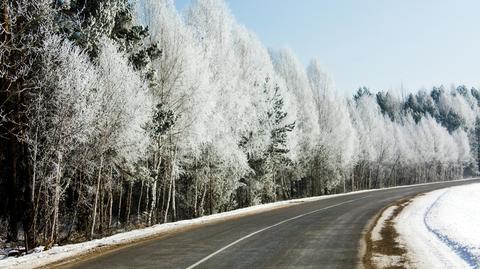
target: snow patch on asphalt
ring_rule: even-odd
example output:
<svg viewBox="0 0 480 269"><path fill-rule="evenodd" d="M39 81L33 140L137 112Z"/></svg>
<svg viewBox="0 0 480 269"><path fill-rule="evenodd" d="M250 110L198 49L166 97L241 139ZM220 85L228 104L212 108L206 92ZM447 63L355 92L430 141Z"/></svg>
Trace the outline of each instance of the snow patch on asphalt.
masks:
<svg viewBox="0 0 480 269"><path fill-rule="evenodd" d="M430 192L413 200L398 216L395 221L395 227L399 235L399 241L407 250L408 258L414 268L469 268L480 269L480 184L471 184Z"/></svg>

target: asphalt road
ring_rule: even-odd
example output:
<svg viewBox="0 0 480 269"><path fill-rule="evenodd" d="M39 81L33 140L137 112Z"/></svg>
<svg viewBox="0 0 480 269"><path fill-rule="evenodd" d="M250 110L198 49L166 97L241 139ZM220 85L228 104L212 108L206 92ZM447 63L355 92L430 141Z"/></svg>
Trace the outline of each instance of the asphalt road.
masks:
<svg viewBox="0 0 480 269"><path fill-rule="evenodd" d="M160 239L125 248L73 264L67 265L61 268L97 268L101 269L118 268L284 268L356 268L360 262L360 243L367 224L382 208L398 200L420 193L451 186L475 183L480 183L480 179L472 181L461 181L384 190L371 192L358 193L305 203L209 225L164 237Z"/></svg>

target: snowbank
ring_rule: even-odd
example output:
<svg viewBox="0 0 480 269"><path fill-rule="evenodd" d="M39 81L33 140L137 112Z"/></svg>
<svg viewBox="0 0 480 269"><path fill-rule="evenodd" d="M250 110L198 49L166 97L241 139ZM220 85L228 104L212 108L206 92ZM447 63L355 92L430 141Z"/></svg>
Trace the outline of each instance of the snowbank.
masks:
<svg viewBox="0 0 480 269"><path fill-rule="evenodd" d="M472 184L434 191L418 197L399 214L396 220L395 227L399 235L399 241L407 250L407 257L413 268L480 268L480 184Z"/></svg>

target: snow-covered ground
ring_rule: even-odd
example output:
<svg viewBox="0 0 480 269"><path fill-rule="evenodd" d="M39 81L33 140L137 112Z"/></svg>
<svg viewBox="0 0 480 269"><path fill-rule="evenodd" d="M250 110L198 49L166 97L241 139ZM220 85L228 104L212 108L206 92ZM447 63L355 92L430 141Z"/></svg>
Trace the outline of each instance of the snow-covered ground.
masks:
<svg viewBox="0 0 480 269"><path fill-rule="evenodd" d="M398 216L395 221L395 227L399 235L398 241L407 251L407 258L412 268L424 268L428 269L441 268L480 268L480 184L472 184L434 191L415 198Z"/></svg>

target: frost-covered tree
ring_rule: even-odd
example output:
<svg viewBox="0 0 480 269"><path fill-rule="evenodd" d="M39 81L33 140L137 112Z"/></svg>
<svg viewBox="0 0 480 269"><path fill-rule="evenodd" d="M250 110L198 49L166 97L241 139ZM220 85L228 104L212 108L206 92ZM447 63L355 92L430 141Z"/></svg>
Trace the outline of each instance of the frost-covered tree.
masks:
<svg viewBox="0 0 480 269"><path fill-rule="evenodd" d="M94 89L97 85L96 70L87 57L79 48L64 40L60 36L54 35L47 38L41 51L43 67L39 72L43 79L40 90L33 95L33 108L29 114L29 130L27 140L32 153L32 197L35 203L34 220L34 226L43 222L43 236L48 238L49 242L57 241L60 222L59 215L61 201L66 190L70 186L71 178L76 176L77 165L88 139L92 135L96 106ZM42 215L50 216L49 211L53 211L51 218L43 219Z"/></svg>
<svg viewBox="0 0 480 269"><path fill-rule="evenodd" d="M317 60L313 60L310 64L307 70L310 86L313 92L316 110L318 114L318 123L320 130L318 145L320 152L319 160L322 160L322 165L319 164L319 169L325 169L320 172L322 176L321 183L327 192L337 187L342 184L345 192L347 177L350 177L350 171L354 163L356 138L356 134L351 121L346 102L342 99L335 95L333 80L322 68Z"/></svg>
<svg viewBox="0 0 480 269"><path fill-rule="evenodd" d="M244 173L227 179L234 183L229 185L235 187L241 179L246 191L246 201L241 204L254 204L259 202L263 187L258 176L263 168L258 165L260 159L264 159L264 153L270 142L271 125L267 118L268 109L267 94L263 89L263 83L265 79L274 77L274 72L267 52L254 36L244 28L236 24L228 9L222 1L200 0L194 2L187 13L187 25L193 29L193 33L197 40L201 41L202 51L208 61L210 73L209 80L210 87L218 94L215 109L219 114L221 124L215 127L216 135L222 142L218 140L216 144L228 144L238 153L230 156L221 156L228 158L236 157L235 162L238 167L234 169ZM226 193L230 195L235 189ZM239 160L249 161L243 163Z"/></svg>
<svg viewBox="0 0 480 269"><path fill-rule="evenodd" d="M290 50L283 50L276 52L272 51L271 54L273 64L278 75L285 81L285 85L288 91L292 94L293 98L291 108L297 120L297 124L294 133L296 137L295 145L293 145L294 151L298 153L298 159L309 158L311 153L314 149L320 131L318 123L318 116L315 109L315 105L313 96L313 92L310 87L307 75L305 70Z"/></svg>
<svg viewBox="0 0 480 269"><path fill-rule="evenodd" d="M149 137L144 129L152 117L152 102L146 83L142 79L140 75L129 63L126 57L112 41L105 39L102 43L98 60L98 74L99 78L97 92L99 104L98 109L95 113L95 124L91 142L94 146L98 166L97 171L96 186L92 217L91 234L93 234L95 229L97 204L101 185L102 174L114 167L122 171L129 176L131 185L132 180L136 180L135 176L130 175L133 166L144 156L149 144ZM130 194L127 203L131 203ZM129 214L127 214L127 222L129 219Z"/></svg>

